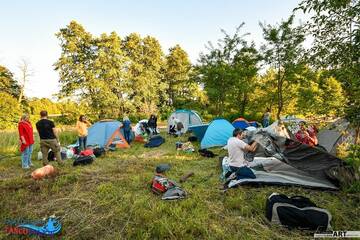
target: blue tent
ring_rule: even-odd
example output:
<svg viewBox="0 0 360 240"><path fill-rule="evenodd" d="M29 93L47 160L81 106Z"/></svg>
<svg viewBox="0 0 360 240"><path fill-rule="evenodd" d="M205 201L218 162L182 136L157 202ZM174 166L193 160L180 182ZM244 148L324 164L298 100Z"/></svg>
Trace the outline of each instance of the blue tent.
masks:
<svg viewBox="0 0 360 240"><path fill-rule="evenodd" d="M232 124L234 127L235 128L239 128L243 130L244 130L251 125L249 123L246 119L242 118L237 118L239 119L234 120Z"/></svg>
<svg viewBox="0 0 360 240"><path fill-rule="evenodd" d="M227 141L232 135L234 128L231 123L224 119L214 119L209 125L201 142L201 149L209 148L219 146L223 146L227 144Z"/></svg>
<svg viewBox="0 0 360 240"><path fill-rule="evenodd" d="M193 132L196 137L197 137L198 141L201 141L202 140L209 125L210 124L203 124L201 125L197 125L189 126L189 128L188 129Z"/></svg>
<svg viewBox="0 0 360 240"><path fill-rule="evenodd" d="M105 121L101 121L97 122L91 126L88 130L87 144L88 146L95 145L99 145L100 147L104 147L108 142L111 137L117 129L122 126L122 123L118 121L114 120L103 120ZM117 137L117 138L113 139L113 141L117 141L121 140ZM123 136L123 131L121 128L121 133Z"/></svg>

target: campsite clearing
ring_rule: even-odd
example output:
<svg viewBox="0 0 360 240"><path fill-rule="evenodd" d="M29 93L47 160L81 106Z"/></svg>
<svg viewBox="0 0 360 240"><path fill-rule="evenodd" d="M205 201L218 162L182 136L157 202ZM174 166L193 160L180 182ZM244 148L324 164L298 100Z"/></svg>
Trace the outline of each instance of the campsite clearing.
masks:
<svg viewBox="0 0 360 240"><path fill-rule="evenodd" d="M205 158L196 153L183 153L175 151L175 143L181 139L163 135L167 141L158 148L146 149L142 144L134 143L130 149L120 149L96 160L93 164L74 168L71 160L66 160L65 166L59 170L59 176L36 182L29 177L30 173L21 169L19 157L8 157L0 159L0 192L1 196L0 229L4 229L4 222L9 219L20 218L37 220L53 215L59 217L63 227L61 235L65 239L152 239L156 238L183 239L297 239L312 238L312 233L304 231L292 231L269 224L265 217L265 200L273 192L284 193L290 195L302 195L308 197L318 205L329 210L333 216L332 225L335 230L359 230L360 222L360 194L350 194L343 192L318 191L296 187L251 187L247 186L231 189L225 193L218 188L222 185L219 178L220 172L218 158ZM178 181L183 174L192 171L196 174L181 185L188 193L188 197L180 201L163 201L150 191L149 183L154 173L155 166L160 163L169 163L172 167L167 174L169 178ZM15 154L17 139L16 133L1 133L0 154L10 156ZM72 143L77 139L74 132L62 132L60 136L63 145ZM33 156L34 160L39 147L37 140ZM37 168L41 165L40 161L32 160ZM1 230L0 239L7 237ZM218 148L215 153L222 153ZM186 140L186 135L181 140ZM197 150L199 145L195 144Z"/></svg>

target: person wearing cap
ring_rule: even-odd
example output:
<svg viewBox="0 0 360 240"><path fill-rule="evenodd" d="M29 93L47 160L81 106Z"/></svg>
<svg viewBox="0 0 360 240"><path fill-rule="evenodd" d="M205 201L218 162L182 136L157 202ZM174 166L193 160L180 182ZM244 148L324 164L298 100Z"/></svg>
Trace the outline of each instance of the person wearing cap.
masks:
<svg viewBox="0 0 360 240"><path fill-rule="evenodd" d="M255 142L249 145L243 141L246 135L244 131L239 128L235 128L233 132L233 137L229 138L227 144L228 150L229 164L231 172L236 173L237 178L255 178L255 176L252 172L248 167L248 163L245 159L245 152L255 152L257 147L257 143Z"/></svg>

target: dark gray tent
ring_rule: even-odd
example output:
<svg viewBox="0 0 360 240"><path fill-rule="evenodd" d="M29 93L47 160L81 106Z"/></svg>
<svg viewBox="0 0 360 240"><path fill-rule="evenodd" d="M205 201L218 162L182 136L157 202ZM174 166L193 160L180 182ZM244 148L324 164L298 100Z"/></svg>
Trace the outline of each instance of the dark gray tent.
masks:
<svg viewBox="0 0 360 240"><path fill-rule="evenodd" d="M338 145L343 143L344 142L352 142L355 138L355 130L350 127L350 123L345 119L339 119L332 123L324 129L319 132L317 136L319 143L319 145L323 146L328 152L334 155L336 155Z"/></svg>
<svg viewBox="0 0 360 240"><path fill-rule="evenodd" d="M249 141L255 140L260 145L253 157L252 168L256 177L255 179L248 179L232 180L227 186L234 187L238 185L250 184L263 185L261 184L274 185L291 185L322 189L337 190L339 186L339 181L338 177L335 173L346 171L347 169L345 162L338 158L320 149L316 148L288 139L284 139L273 136L264 131L258 131L249 137Z"/></svg>

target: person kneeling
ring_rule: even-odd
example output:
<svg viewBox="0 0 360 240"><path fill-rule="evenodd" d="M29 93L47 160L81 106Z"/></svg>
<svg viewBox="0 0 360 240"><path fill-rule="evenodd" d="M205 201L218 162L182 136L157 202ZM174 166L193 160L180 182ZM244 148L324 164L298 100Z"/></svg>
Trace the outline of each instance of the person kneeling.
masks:
<svg viewBox="0 0 360 240"><path fill-rule="evenodd" d="M254 141L250 146L242 140L245 138L245 132L237 127L233 132L233 137L229 138L228 143L227 141L228 150L229 164L231 172L235 174L237 179L248 178L257 178L252 171L248 166L248 162L244 158L245 152L255 152L258 144Z"/></svg>

